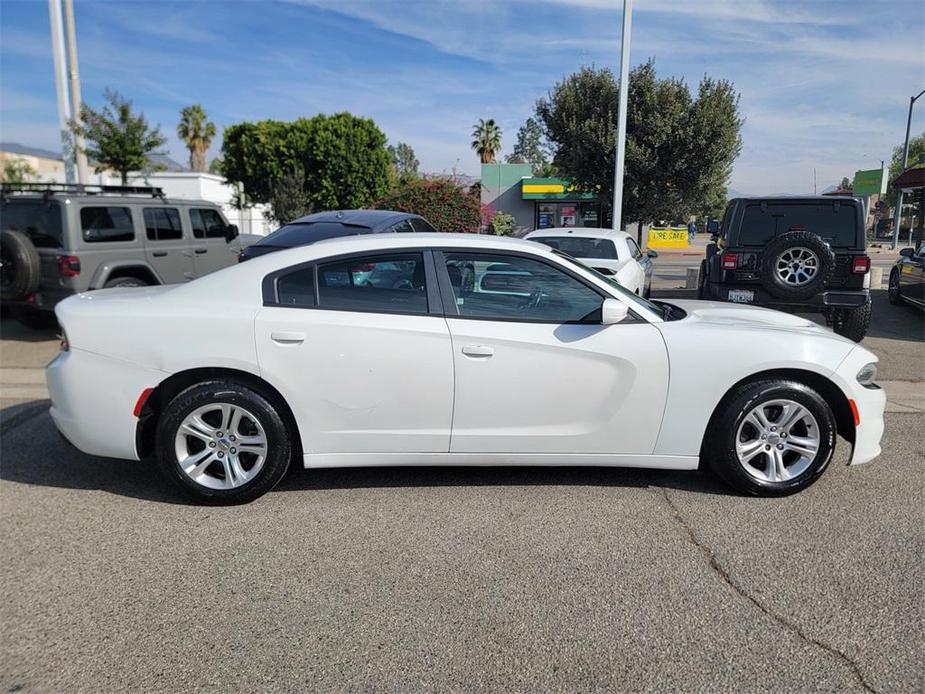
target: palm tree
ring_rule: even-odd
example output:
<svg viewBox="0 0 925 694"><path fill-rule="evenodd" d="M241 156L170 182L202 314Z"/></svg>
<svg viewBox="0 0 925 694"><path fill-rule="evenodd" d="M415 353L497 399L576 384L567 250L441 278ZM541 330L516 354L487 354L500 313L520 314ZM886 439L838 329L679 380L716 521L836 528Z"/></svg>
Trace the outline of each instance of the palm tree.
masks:
<svg viewBox="0 0 925 694"><path fill-rule="evenodd" d="M217 132L214 123L207 121L207 116L201 105L195 104L181 110L181 119L177 127L178 136L185 142L190 152L190 166L193 171L202 172L207 171L205 157L212 140Z"/></svg>
<svg viewBox="0 0 925 694"><path fill-rule="evenodd" d="M473 140L471 145L480 157L481 163L493 163L495 160L495 154L501 150L501 129L492 118L487 120L479 119L472 133Z"/></svg>

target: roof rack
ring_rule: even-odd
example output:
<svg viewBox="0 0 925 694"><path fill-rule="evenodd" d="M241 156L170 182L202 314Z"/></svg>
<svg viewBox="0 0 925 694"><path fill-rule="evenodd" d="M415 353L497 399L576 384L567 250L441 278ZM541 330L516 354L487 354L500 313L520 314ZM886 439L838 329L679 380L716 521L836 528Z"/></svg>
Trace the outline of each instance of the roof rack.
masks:
<svg viewBox="0 0 925 694"><path fill-rule="evenodd" d="M43 193L46 197L57 194L100 195L119 195L124 196L131 195L164 198L163 189L158 187L140 186L95 185L60 183L1 183L0 188L0 194L5 198L12 193Z"/></svg>

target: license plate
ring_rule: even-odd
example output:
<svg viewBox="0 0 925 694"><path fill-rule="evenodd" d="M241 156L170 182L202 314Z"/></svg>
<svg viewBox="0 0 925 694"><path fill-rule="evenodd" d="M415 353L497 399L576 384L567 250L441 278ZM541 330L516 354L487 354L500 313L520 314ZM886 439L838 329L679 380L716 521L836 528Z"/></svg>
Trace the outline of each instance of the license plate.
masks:
<svg viewBox="0 0 925 694"><path fill-rule="evenodd" d="M750 290L737 289L733 289L728 292L727 300L730 302L741 303L752 303L754 300L754 291Z"/></svg>

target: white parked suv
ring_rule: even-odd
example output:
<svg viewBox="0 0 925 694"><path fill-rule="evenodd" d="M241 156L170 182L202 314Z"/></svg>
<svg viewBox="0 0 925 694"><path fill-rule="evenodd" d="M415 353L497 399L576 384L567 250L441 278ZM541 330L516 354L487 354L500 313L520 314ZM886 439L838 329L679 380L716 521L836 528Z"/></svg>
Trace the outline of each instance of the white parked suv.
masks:
<svg viewBox="0 0 925 694"><path fill-rule="evenodd" d="M604 275L615 278L622 286L641 296L648 297L651 289L652 269L651 259L657 257L657 252L652 250L643 253L633 238L625 232L610 229L588 228L575 228L553 228L534 231L523 238L535 241L561 251L575 258Z"/></svg>

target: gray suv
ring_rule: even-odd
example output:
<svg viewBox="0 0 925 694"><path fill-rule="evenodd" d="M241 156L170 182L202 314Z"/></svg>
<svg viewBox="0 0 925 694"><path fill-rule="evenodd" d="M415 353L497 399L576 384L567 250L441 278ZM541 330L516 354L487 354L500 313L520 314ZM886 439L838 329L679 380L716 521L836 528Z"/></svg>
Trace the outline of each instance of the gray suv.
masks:
<svg viewBox="0 0 925 694"><path fill-rule="evenodd" d="M30 327L54 326L53 308L57 302L77 292L103 288L181 283L237 262L240 246L237 227L228 223L217 204L201 201L166 199L159 188L54 184L5 184L0 187L0 299L13 316Z"/></svg>

